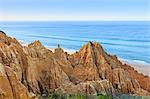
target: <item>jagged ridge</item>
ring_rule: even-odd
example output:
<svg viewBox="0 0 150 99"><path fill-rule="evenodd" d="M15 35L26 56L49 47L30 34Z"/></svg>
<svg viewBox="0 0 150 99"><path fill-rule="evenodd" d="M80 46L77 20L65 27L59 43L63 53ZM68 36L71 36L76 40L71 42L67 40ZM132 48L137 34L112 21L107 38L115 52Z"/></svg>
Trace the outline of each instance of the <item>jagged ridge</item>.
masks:
<svg viewBox="0 0 150 99"><path fill-rule="evenodd" d="M141 74L136 71L130 66L122 63L118 60L116 56L113 56L106 53L100 44L96 42L89 42L82 47L79 51L71 55L64 52L62 48L58 48L53 52L43 46L40 41L36 41L32 43L27 46L22 46L16 39L8 37L4 32L0 32L0 62L5 70L8 66L16 75L17 79L20 84L28 89L28 92L40 95L45 94L52 92L57 92L61 94L72 94L83 93L90 94L95 95L93 94L100 93L110 95L116 97L117 94L124 93L135 95L150 95L150 83L149 85L150 78ZM2 88L3 84L4 83L0 83L0 98L4 92L7 97L10 94ZM17 99L15 95L13 99ZM30 95L26 94L27 98ZM11 80L12 83L16 81ZM143 83L144 80L144 85Z"/></svg>

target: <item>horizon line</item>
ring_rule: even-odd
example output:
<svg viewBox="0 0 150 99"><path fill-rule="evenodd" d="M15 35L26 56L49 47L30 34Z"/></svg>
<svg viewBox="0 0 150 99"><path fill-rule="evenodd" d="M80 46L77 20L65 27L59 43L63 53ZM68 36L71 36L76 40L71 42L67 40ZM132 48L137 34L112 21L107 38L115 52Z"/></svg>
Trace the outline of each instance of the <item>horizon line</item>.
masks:
<svg viewBox="0 0 150 99"><path fill-rule="evenodd" d="M46 21L49 22L47 21L55 22L59 21L57 22L61 21L63 22L64 21L69 21L67 22L71 21L69 22L78 21L76 22L80 21L84 21L82 22L87 21L148 21L146 22L150 21L150 20L0 20L0 22L20 22L31 21L35 22L33 21L37 22L40 21L38 22L44 21L42 22Z"/></svg>

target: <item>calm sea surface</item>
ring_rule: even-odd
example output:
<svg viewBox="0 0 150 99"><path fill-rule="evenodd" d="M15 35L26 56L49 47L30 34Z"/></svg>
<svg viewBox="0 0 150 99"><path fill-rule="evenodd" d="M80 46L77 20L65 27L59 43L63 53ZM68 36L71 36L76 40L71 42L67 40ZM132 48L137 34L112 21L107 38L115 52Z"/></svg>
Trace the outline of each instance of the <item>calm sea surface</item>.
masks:
<svg viewBox="0 0 150 99"><path fill-rule="evenodd" d="M57 47L57 44L60 44L62 48L69 50L79 50L81 46L87 42L88 41L96 41L102 44L105 50L112 54L114 54L118 56L123 59L144 63L150 63L150 21L148 22L144 21L130 22L132 21L128 22L118 21L120 22L114 21L109 21L89 22L64 22L62 21L58 22L0 22L0 30L1 30L7 33L7 35L17 38L19 40L23 41L27 43L33 42L35 40L40 40L44 46L53 48Z"/></svg>

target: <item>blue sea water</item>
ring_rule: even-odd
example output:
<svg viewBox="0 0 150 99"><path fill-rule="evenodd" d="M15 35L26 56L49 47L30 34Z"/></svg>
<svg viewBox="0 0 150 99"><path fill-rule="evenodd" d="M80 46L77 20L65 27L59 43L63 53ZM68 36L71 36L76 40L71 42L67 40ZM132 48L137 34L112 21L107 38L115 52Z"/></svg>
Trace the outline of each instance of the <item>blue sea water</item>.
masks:
<svg viewBox="0 0 150 99"><path fill-rule="evenodd" d="M145 63L150 63L150 21L96 21L98 22L92 21L75 21L77 22L69 21L59 21L53 22L55 21L47 22L42 22L38 21L40 22L0 22L0 30L1 30L7 33L7 35L11 36L28 43L32 42L36 40L41 40L42 44L48 47L54 48L57 47L57 44L60 44L62 48L72 50L79 50L81 46L87 42L88 41L95 41L99 42L103 46L105 50L111 54L115 54L116 55L120 58L129 60L138 61Z"/></svg>

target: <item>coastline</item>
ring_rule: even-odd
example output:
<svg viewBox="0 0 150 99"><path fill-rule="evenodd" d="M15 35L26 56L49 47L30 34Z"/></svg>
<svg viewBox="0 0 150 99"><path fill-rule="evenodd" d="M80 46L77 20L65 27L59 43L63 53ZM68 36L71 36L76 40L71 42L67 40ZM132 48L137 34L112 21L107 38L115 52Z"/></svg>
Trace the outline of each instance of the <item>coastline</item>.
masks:
<svg viewBox="0 0 150 99"><path fill-rule="evenodd" d="M120 58L118 58L123 64L127 64L134 68L136 70L140 73L144 73L143 74L150 77L150 64L148 63L147 63L140 61L129 60ZM63 49L65 53L66 51L68 54L72 54L76 52L76 50ZM21 40L18 41L20 42L22 46L26 46L29 44ZM53 53L55 49L56 48L51 48L50 46L46 46L46 48L52 51Z"/></svg>
<svg viewBox="0 0 150 99"><path fill-rule="evenodd" d="M139 62L131 61L120 59L122 62L122 63L130 65L132 67L140 73L144 73L143 74L150 77L150 64L146 63L142 63L141 61L141 63Z"/></svg>
<svg viewBox="0 0 150 99"><path fill-rule="evenodd" d="M117 58L124 64L127 64L134 68L134 69L138 71L138 72L150 77L150 64L142 62L141 60L141 62L139 61L130 60L130 61L126 59ZM76 52L75 50L64 49L64 51L68 53L68 54L72 54ZM53 52L54 52L55 48L54 48L46 47Z"/></svg>
<svg viewBox="0 0 150 99"><path fill-rule="evenodd" d="M76 52L64 49L58 45L58 47L49 46L45 46L38 40L31 43L27 43L24 45L19 44L24 42L19 42L17 39L9 37L3 32L0 33L1 45L1 63L2 71L1 69L2 82L0 88L6 95L2 93L3 97L12 97L12 96L16 99L19 94L23 94L27 97L35 97L27 94L29 92L33 93L38 96L49 96L50 93L56 93L64 95L71 95L83 93L87 95L106 95L112 97L118 97L126 92L129 96L120 96L122 97L133 97L137 96L143 98L143 96L149 96L150 87L150 76L145 76L135 70L130 66L121 64L118 58L109 54L101 54L104 53L108 53L103 49L102 45L97 42L88 42L81 47L79 51ZM11 93L6 90L9 87L16 90ZM16 93L23 87L26 89L20 91L20 93ZM22 81L27 82L31 83L24 83L28 85L26 86ZM8 83L5 87L3 84L8 82ZM18 84L19 82L21 82L19 87ZM16 85L16 86L9 85L11 84ZM17 96L13 96L14 93ZM12 79L12 74L14 75ZM35 85L31 84L35 83ZM31 86L30 88L27 86Z"/></svg>

